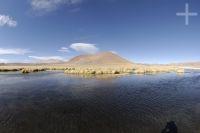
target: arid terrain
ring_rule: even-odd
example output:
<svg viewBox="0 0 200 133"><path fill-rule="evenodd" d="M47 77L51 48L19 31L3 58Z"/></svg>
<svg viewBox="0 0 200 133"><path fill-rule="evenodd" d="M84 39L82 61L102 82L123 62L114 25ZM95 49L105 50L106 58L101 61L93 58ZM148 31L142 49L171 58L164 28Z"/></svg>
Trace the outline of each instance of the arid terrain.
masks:
<svg viewBox="0 0 200 133"><path fill-rule="evenodd" d="M92 54L80 55L73 58L67 62L63 62L59 63L59 61L55 61L55 63L48 63L26 64L22 63L8 64L1 64L0 67L0 72L16 71L20 71L23 73L37 72L41 71L52 70L62 70L67 74L94 74L98 75L103 74L123 74L127 73L146 74L151 74L165 72L171 72L184 73L184 69L188 67L191 68L200 68L200 63L183 63L164 65L156 65L140 64L129 61L114 53L110 52L100 52L102 53Z"/></svg>
<svg viewBox="0 0 200 133"><path fill-rule="evenodd" d="M196 61L198 62L189 62L181 63L173 64L173 65L185 68L191 68L196 69L200 69L200 62Z"/></svg>

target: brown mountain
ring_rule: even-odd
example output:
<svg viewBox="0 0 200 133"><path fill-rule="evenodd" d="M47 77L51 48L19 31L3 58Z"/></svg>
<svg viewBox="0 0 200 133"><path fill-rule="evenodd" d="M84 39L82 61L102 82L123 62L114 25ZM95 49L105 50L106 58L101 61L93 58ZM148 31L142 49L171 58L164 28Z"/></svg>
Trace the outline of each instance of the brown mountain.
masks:
<svg viewBox="0 0 200 133"><path fill-rule="evenodd" d="M81 66L130 66L134 65L133 63L125 59L114 53L110 52L100 52L102 53L92 54L80 55L73 58L69 61L68 60L68 64L76 65Z"/></svg>

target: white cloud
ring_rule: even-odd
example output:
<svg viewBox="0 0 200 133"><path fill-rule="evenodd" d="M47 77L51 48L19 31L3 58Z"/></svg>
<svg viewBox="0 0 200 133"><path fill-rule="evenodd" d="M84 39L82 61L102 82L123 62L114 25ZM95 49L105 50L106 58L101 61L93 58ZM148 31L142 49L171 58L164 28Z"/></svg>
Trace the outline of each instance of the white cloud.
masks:
<svg viewBox="0 0 200 133"><path fill-rule="evenodd" d="M12 27L16 27L17 26L17 22L10 17L6 15L1 15L0 13L0 26L5 26Z"/></svg>
<svg viewBox="0 0 200 133"><path fill-rule="evenodd" d="M68 50L70 49L66 47L62 47L57 51L65 53L67 52L71 52Z"/></svg>
<svg viewBox="0 0 200 133"><path fill-rule="evenodd" d="M17 48L15 49L10 49L0 48L0 55L23 55L24 54L32 52L31 51L26 49Z"/></svg>
<svg viewBox="0 0 200 133"><path fill-rule="evenodd" d="M110 51L111 53L116 54L118 53L115 51Z"/></svg>
<svg viewBox="0 0 200 133"><path fill-rule="evenodd" d="M0 63L8 63L8 60L6 59L0 59Z"/></svg>
<svg viewBox="0 0 200 133"><path fill-rule="evenodd" d="M56 9L62 5L74 5L79 3L83 0L31 0L31 5L34 10L43 11L51 11Z"/></svg>
<svg viewBox="0 0 200 133"><path fill-rule="evenodd" d="M66 60L62 57L58 56L30 56L28 57L33 59L46 61L51 60Z"/></svg>
<svg viewBox="0 0 200 133"><path fill-rule="evenodd" d="M99 49L94 45L96 44L82 43L74 43L70 45L70 49L71 48L76 51L81 52L90 53L94 53L98 51Z"/></svg>

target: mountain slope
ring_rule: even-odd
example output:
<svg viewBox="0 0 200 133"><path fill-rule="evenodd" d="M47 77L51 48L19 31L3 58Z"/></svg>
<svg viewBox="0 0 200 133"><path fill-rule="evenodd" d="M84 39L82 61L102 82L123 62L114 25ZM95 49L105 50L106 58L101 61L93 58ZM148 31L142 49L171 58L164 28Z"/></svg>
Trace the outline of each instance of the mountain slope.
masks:
<svg viewBox="0 0 200 133"><path fill-rule="evenodd" d="M133 65L133 63L123 58L118 55L111 52L104 52L95 54L80 55L73 58L69 61L68 60L68 64L76 65L81 66L129 66Z"/></svg>

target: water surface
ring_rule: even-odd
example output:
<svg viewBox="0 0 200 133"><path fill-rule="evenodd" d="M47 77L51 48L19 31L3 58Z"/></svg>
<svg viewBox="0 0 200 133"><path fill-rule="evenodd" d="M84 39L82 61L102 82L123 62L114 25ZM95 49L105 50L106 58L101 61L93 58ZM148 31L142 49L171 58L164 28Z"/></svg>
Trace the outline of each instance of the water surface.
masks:
<svg viewBox="0 0 200 133"><path fill-rule="evenodd" d="M180 133L200 133L200 73L187 73L184 75L177 75L172 73L155 75L136 75L124 76L116 78L85 78L66 75L61 72L41 72L39 73L32 73L27 75L23 75L19 73L0 73L0 133L160 133L168 121L172 120L176 122Z"/></svg>

